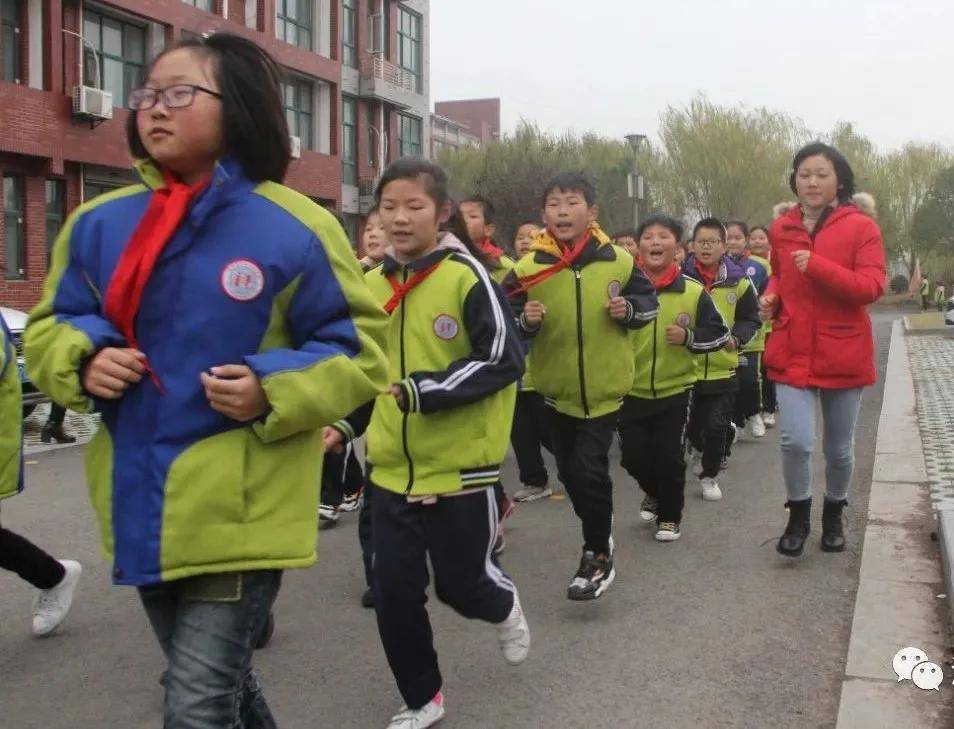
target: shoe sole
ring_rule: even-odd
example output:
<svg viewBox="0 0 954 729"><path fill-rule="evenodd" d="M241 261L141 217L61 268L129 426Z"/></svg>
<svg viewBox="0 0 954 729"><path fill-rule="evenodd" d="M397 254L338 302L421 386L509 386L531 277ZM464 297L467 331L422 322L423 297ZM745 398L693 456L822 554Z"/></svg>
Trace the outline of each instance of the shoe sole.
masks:
<svg viewBox="0 0 954 729"><path fill-rule="evenodd" d="M639 517L642 521L647 522L654 522L657 518L657 514L652 512L644 511L639 511Z"/></svg>
<svg viewBox="0 0 954 729"><path fill-rule="evenodd" d="M572 596L568 591L567 598L572 601L590 601L598 599L605 592L615 579L616 574L614 566L595 592L584 595L576 596Z"/></svg>
<svg viewBox="0 0 954 729"><path fill-rule="evenodd" d="M721 501L723 498L723 494L719 493L718 495L710 494L703 492L702 495L702 499L706 501L716 502L717 501Z"/></svg>
<svg viewBox="0 0 954 729"><path fill-rule="evenodd" d="M546 491L533 495L521 498L515 496L513 500L517 503L528 503L548 498L552 495L552 490L546 490Z"/></svg>
<svg viewBox="0 0 954 729"><path fill-rule="evenodd" d="M821 551L828 553L840 553L846 551L846 544L839 547L827 547L824 543L820 543Z"/></svg>
<svg viewBox="0 0 954 729"><path fill-rule="evenodd" d="M796 551L789 551L781 549L777 544L776 546L776 551L781 555L790 558L796 558L802 556L804 551L804 547Z"/></svg>
<svg viewBox="0 0 954 729"><path fill-rule="evenodd" d="M41 631L37 631L33 629L31 620L31 632L34 637L39 638L49 637L59 629L65 622L70 612L75 597L75 593L83 573L82 565L80 563L79 568L76 572L72 587L72 591L69 602L60 620L49 628Z"/></svg>
<svg viewBox="0 0 954 729"><path fill-rule="evenodd" d="M655 540L663 543L676 541L680 538L681 534L671 534L667 533L667 534L661 536L658 534L654 535Z"/></svg>

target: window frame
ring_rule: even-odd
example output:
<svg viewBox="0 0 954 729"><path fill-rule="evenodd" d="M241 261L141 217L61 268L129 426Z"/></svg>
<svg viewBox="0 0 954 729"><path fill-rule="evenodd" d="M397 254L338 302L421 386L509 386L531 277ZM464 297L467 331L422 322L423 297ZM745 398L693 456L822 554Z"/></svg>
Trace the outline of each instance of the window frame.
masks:
<svg viewBox="0 0 954 729"><path fill-rule="evenodd" d="M23 69L22 48L24 4L22 0L0 0L0 50L0 81L23 84ZM13 40L10 44L12 50L11 61L12 70L8 70L5 60L9 38ZM14 12L14 17L10 17L6 11L12 8Z"/></svg>
<svg viewBox="0 0 954 729"><path fill-rule="evenodd" d="M145 26L101 11L97 8L85 7L83 11L82 21L83 25L83 83L89 85L87 81L95 70L99 70L99 77L94 85L103 90L114 91L106 88L106 60L121 63L123 78L123 96L117 99L114 92L113 106L127 108L129 92L140 84L146 67L147 46L148 42L147 30ZM103 50L103 28L106 20L119 24L119 32L123 48L121 57ZM134 60L126 57L127 29L141 33L142 61ZM89 16L97 17L98 36L95 41L86 35L87 22L93 23ZM95 67L89 62L90 52L88 44L92 44L98 57L98 62Z"/></svg>
<svg viewBox="0 0 954 729"><path fill-rule="evenodd" d="M398 113L398 129L399 157L405 157L412 156L419 157L423 155L423 120L417 117L402 113ZM406 137L406 130L414 130L416 124L416 139Z"/></svg>
<svg viewBox="0 0 954 729"><path fill-rule="evenodd" d="M26 176L17 174L2 174L2 200L4 220L4 242L6 257L6 270L3 277L7 281L26 281L27 267L26 192ZM17 230L15 240L11 239L11 230ZM10 188L13 194L8 194L8 181L11 181ZM12 207L10 197L19 207Z"/></svg>
<svg viewBox="0 0 954 729"><path fill-rule="evenodd" d="M57 236L62 228L66 218L66 181L61 178L46 178L45 183L45 231L48 257L53 248ZM55 193L51 198L51 190Z"/></svg>
<svg viewBox="0 0 954 729"><path fill-rule="evenodd" d="M358 127L359 111L358 100L354 97L342 95L342 130L341 143L342 184L353 185L358 185ZM349 140L352 155L347 154ZM352 113L349 121L349 109Z"/></svg>
<svg viewBox="0 0 954 729"><path fill-rule="evenodd" d="M314 51L315 39L315 20L317 13L316 0L276 0L276 37L280 40L305 50ZM302 8L306 8L308 17L304 19L288 15L288 9L291 3L295 3L295 11L297 16ZM295 43L288 40L288 26L293 26L295 30ZM306 40L306 44L302 44L302 38Z"/></svg>
<svg viewBox="0 0 954 729"><path fill-rule="evenodd" d="M317 95L316 83L312 80L297 76L290 76L282 82L282 96L283 110L289 123L289 129L290 133L300 138L302 150L313 150L316 135L315 122L317 111L316 107ZM310 109L302 109L301 94L302 89L307 89L310 97ZM287 93L290 86L293 92L293 103L289 104L287 100ZM293 113L295 118L294 128L288 117L289 112ZM307 137L300 132L304 127L308 130ZM303 121L307 121L307 125L303 125Z"/></svg>
<svg viewBox="0 0 954 729"><path fill-rule="evenodd" d="M414 89L417 93L421 93L423 86L423 17L419 14L402 5L398 5L398 42L397 65L403 70L412 75L415 81ZM409 48L411 66L406 63L405 53ZM406 21L409 27L405 29ZM416 36L412 34L416 31Z"/></svg>
<svg viewBox="0 0 954 729"><path fill-rule="evenodd" d="M204 12L215 13L215 5L214 0L182 0L184 3Z"/></svg>
<svg viewBox="0 0 954 729"><path fill-rule="evenodd" d="M341 36L341 61L344 66L355 68L359 68L358 47L359 30L358 25L358 7L357 0L342 0Z"/></svg>

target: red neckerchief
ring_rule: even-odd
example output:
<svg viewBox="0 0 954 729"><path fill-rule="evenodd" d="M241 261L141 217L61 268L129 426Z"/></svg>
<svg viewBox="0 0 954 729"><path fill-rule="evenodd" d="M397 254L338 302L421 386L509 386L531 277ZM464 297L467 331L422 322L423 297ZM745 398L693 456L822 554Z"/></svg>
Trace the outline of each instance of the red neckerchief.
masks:
<svg viewBox="0 0 954 729"><path fill-rule="evenodd" d="M124 336L129 347L140 349L135 331L135 321L144 291L159 257L184 219L192 202L205 188L209 182L208 178L192 186L177 181L170 172L163 170L165 187L153 191L145 213L137 225L119 260L108 285L104 302L105 315ZM156 374L146 365L152 380L161 389Z"/></svg>
<svg viewBox="0 0 954 729"><path fill-rule="evenodd" d="M504 255L504 251L495 245L490 237L485 237L478 245L482 251L494 258L495 260Z"/></svg>
<svg viewBox="0 0 954 729"><path fill-rule="evenodd" d="M392 287L393 295L384 306L384 311L390 315L410 292L437 269L444 260L441 260L427 268L416 273L404 283L399 282L393 274L388 274L387 279Z"/></svg>
<svg viewBox="0 0 954 729"><path fill-rule="evenodd" d="M712 267L711 271L706 269L700 261L696 258L696 269L705 286L707 292L711 290L714 284L720 268L719 262Z"/></svg>
<svg viewBox="0 0 954 729"><path fill-rule="evenodd" d="M507 293L508 298L513 298L527 291L534 286L538 285L562 270L573 265L585 249L591 238L591 231L587 230L577 243L570 247L564 246L562 255L558 262L532 275L519 278L519 286ZM556 237L551 231L551 235L556 241Z"/></svg>
<svg viewBox="0 0 954 729"><path fill-rule="evenodd" d="M668 270L662 272L658 277L643 267L644 272L651 282L657 292L669 287L677 279L681 272L680 266L674 262Z"/></svg>

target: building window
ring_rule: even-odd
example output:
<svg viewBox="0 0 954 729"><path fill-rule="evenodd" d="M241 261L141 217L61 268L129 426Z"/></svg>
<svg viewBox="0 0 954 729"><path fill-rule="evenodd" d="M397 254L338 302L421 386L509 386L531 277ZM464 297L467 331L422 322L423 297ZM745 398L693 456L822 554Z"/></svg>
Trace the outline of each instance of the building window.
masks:
<svg viewBox="0 0 954 729"><path fill-rule="evenodd" d="M378 155L380 142L379 133L369 119L368 128L368 166L375 169L378 165Z"/></svg>
<svg viewBox="0 0 954 729"><path fill-rule="evenodd" d="M418 93L422 93L422 68L423 64L422 41L422 17L408 10L402 6L399 10L399 49L398 60L399 66L414 77L414 88Z"/></svg>
<svg viewBox="0 0 954 729"><path fill-rule="evenodd" d="M283 84L284 107L290 134L300 137L302 149L313 149L313 143L314 117L313 87L311 83L303 80L291 80Z"/></svg>
<svg viewBox="0 0 954 729"><path fill-rule="evenodd" d="M213 7L212 0L182 0L187 4L195 7L198 9L208 12L214 12Z"/></svg>
<svg viewBox="0 0 954 729"><path fill-rule="evenodd" d="M387 58L389 49L389 14L388 0L369 0L368 4L367 43L368 52L382 54Z"/></svg>
<svg viewBox="0 0 954 729"><path fill-rule="evenodd" d="M0 80L15 83L20 83L21 75L20 47L21 25L21 0L0 0L0 50L2 54L0 58Z"/></svg>
<svg viewBox="0 0 954 729"><path fill-rule="evenodd" d="M4 224L6 248L6 269L5 276L6 280L21 280L25 278L26 250L26 240L24 227L25 207L25 179L20 176L3 176L3 185Z"/></svg>
<svg viewBox="0 0 954 729"><path fill-rule="evenodd" d="M399 114L399 152L401 157L414 156L421 156L422 136L422 121L420 119L402 114Z"/></svg>
<svg viewBox="0 0 954 729"><path fill-rule="evenodd" d="M84 84L112 92L113 106L126 106L130 91L141 83L144 70L146 41L145 28L88 10L84 14L84 39L89 42L84 44ZM95 58L89 45L96 49Z"/></svg>
<svg viewBox="0 0 954 729"><path fill-rule="evenodd" d="M49 179L45 181L46 195L46 211L45 215L46 227L46 241L48 254L52 249L55 241L62 227L65 217L66 206L65 195L65 181L57 179Z"/></svg>
<svg viewBox="0 0 954 729"><path fill-rule="evenodd" d="M279 39L307 50L311 50L313 41L313 8L314 0L277 0L277 17L276 32Z"/></svg>
<svg viewBox="0 0 954 729"><path fill-rule="evenodd" d="M103 194L119 188L121 185L95 180L84 180L83 189L83 202L89 201Z"/></svg>
<svg viewBox="0 0 954 729"><path fill-rule="evenodd" d="M354 98L343 97L342 112L342 160L343 184L356 185L358 177L357 170L357 102Z"/></svg>
<svg viewBox="0 0 954 729"><path fill-rule="evenodd" d="M342 63L346 66L358 68L358 58L357 39L358 35L357 20L358 15L357 10L357 0L343 0L342 35Z"/></svg>

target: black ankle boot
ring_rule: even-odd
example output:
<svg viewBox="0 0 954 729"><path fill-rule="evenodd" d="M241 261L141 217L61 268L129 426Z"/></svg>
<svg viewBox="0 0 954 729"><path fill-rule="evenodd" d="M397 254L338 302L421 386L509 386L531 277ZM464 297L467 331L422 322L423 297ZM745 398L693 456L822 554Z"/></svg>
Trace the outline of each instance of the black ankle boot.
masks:
<svg viewBox="0 0 954 729"><path fill-rule="evenodd" d="M71 444L76 442L76 438L67 434L64 429L62 423L53 425L47 424L43 429L41 433L41 442L45 443L49 443L54 440L60 444Z"/></svg>
<svg viewBox="0 0 954 729"><path fill-rule="evenodd" d="M789 501L786 505L789 510L789 520L785 531L778 541L776 548L780 554L790 557L797 557L802 554L805 541L810 531L810 515L812 498L800 501Z"/></svg>
<svg viewBox="0 0 954 729"><path fill-rule="evenodd" d="M842 519L842 508L847 504L847 500L835 501L829 501L826 497L823 507L821 547L824 552L842 552L846 549Z"/></svg>

